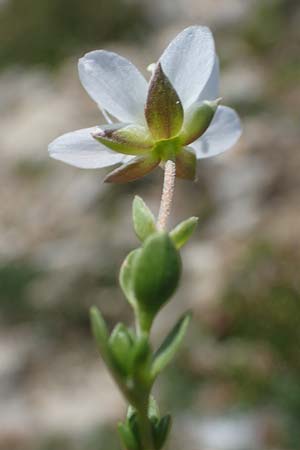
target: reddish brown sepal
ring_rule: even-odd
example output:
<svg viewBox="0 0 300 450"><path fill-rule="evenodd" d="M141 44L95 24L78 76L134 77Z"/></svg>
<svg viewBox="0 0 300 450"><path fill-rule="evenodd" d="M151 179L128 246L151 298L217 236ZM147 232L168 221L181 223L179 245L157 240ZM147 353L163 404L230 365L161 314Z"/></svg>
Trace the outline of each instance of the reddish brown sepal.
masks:
<svg viewBox="0 0 300 450"><path fill-rule="evenodd" d="M105 177L104 182L115 183L123 183L133 181L142 177L146 175L156 168L161 160L156 157L157 156L149 155L150 156L138 157L128 163L122 165L110 173Z"/></svg>
<svg viewBox="0 0 300 450"><path fill-rule="evenodd" d="M176 158L176 177L188 180L190 180L194 181L196 177L196 158L195 154L192 149L188 148L182 148L182 149L178 154Z"/></svg>

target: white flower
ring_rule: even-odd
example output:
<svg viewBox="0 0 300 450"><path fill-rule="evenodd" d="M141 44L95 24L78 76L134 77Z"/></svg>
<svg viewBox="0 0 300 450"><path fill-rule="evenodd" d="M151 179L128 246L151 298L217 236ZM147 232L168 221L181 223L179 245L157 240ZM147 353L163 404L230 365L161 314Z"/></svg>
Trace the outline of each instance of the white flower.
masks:
<svg viewBox="0 0 300 450"><path fill-rule="evenodd" d="M149 83L145 79L135 66L126 59L114 53L102 50L92 51L79 60L79 77L84 87L90 96L99 106L110 123L68 133L54 140L49 146L49 152L51 157L81 168L98 168L121 164L121 168L113 172L118 175L107 181L129 181L147 173L167 158L161 150L167 141L172 144L178 157L178 176L180 176L180 165L188 165L185 154L189 154L188 160L195 157L199 159L218 155L233 146L241 135L241 126L239 118L234 110L225 106L217 106L219 102L214 102L219 96L219 64L211 31L207 27L193 26L181 32L170 44L163 53L156 65L157 69ZM207 123L191 142L191 136L186 136L197 128L198 118L203 122L202 109L205 105L214 106L210 119L206 119ZM172 133L168 135L160 130L160 126L166 126L159 121L171 122ZM124 179L117 174L127 174ZM193 178L188 173L184 178ZM162 91L166 85L166 92Z"/></svg>

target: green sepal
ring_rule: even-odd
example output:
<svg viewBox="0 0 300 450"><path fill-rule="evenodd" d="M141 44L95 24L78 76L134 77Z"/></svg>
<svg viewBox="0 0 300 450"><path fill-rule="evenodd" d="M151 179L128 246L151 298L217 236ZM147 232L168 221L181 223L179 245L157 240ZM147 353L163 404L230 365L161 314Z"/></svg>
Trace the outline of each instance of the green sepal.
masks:
<svg viewBox="0 0 300 450"><path fill-rule="evenodd" d="M134 227L136 234L141 241L143 241L152 234L157 231L156 226L155 219L152 213L143 200L139 196L135 196L133 203L132 214Z"/></svg>
<svg viewBox="0 0 300 450"><path fill-rule="evenodd" d="M176 136L180 130L183 122L183 116L184 116L182 104L176 91L163 71L160 63L158 63L151 79L149 87L145 111L145 115L149 129L154 139L167 139Z"/></svg>
<svg viewBox="0 0 300 450"><path fill-rule="evenodd" d="M149 321L149 325L159 310L169 299L175 291L178 285L181 273L181 258L172 241L168 234L164 232L158 232L148 237L144 243L142 248L133 259L132 264L132 273L133 279L132 286L139 310L143 315L148 317Z"/></svg>
<svg viewBox="0 0 300 450"><path fill-rule="evenodd" d="M159 164L160 160L155 153L151 151L144 156L137 157L132 160L128 162L123 164L111 172L104 178L104 182L115 183L124 183L134 181L146 175L156 168Z"/></svg>
<svg viewBox="0 0 300 450"><path fill-rule="evenodd" d="M140 450L140 447L138 442L130 427L127 425L121 422L119 422L117 427L121 443L124 447L125 450Z"/></svg>
<svg viewBox="0 0 300 450"><path fill-rule="evenodd" d="M211 123L217 109L219 103L221 99L216 99L218 100L212 101L196 102L189 107L185 114L184 123L182 129L180 133L180 138L183 145L187 145L193 142L203 135Z"/></svg>
<svg viewBox="0 0 300 450"><path fill-rule="evenodd" d="M124 324L118 323L114 329L109 339L108 344L113 358L116 363L122 372L126 375L130 374L131 364L131 359L133 344L134 344L130 335L130 334Z"/></svg>
<svg viewBox="0 0 300 450"><path fill-rule="evenodd" d="M187 180L195 181L196 175L197 159L195 153L192 149L187 147L188 148L181 148L181 149L176 156L176 177Z"/></svg>
<svg viewBox="0 0 300 450"><path fill-rule="evenodd" d="M194 232L198 223L198 218L196 217L190 217L190 218L184 221L179 224L170 232L170 236L176 248L179 249L184 245L185 245L190 238Z"/></svg>
<svg viewBox="0 0 300 450"><path fill-rule="evenodd" d="M165 339L162 344L159 348L155 353L153 358L151 370L151 376L154 380L161 371L169 364L177 352L182 342L187 330L187 328L191 319L191 313L189 312L184 314L171 331Z"/></svg>
<svg viewBox="0 0 300 450"><path fill-rule="evenodd" d="M119 277L119 282L123 292L131 306L135 308L137 304L133 288L133 262L136 257L141 250L142 249L135 249L128 254L121 267Z"/></svg>
<svg viewBox="0 0 300 450"><path fill-rule="evenodd" d="M133 125L127 125L116 129L115 125L104 127L106 128L93 134L94 139L95 139L110 149L122 154L135 155L140 155L150 151L153 143L148 130L143 126L131 124Z"/></svg>
<svg viewBox="0 0 300 450"><path fill-rule="evenodd" d="M97 343L99 350L103 357L105 359L107 355L108 345L109 333L105 322L102 315L98 309L99 308L93 307L90 310L90 315L92 327L92 331L95 339Z"/></svg>
<svg viewBox="0 0 300 450"><path fill-rule="evenodd" d="M168 414L163 417L153 426L152 427L153 440L154 442L155 450L159 450L162 449L166 441L168 436L171 429L172 421L171 416Z"/></svg>

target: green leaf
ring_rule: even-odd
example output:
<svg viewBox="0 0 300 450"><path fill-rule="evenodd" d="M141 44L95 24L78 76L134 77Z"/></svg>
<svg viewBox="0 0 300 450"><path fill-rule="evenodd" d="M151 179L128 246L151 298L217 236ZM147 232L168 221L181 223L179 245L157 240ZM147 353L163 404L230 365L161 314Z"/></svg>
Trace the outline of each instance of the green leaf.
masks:
<svg viewBox="0 0 300 450"><path fill-rule="evenodd" d="M135 231L139 239L143 241L152 234L157 231L156 226L155 219L152 213L145 203L139 196L135 196L133 203L133 211L132 209L133 217L133 222Z"/></svg>
<svg viewBox="0 0 300 450"><path fill-rule="evenodd" d="M92 327L92 331L96 341L97 342L100 353L104 356L107 352L109 335L106 324L100 312L96 307L92 307L90 311L90 315Z"/></svg>
<svg viewBox="0 0 300 450"><path fill-rule="evenodd" d="M170 298L177 288L181 273L181 258L172 241L167 233L162 232L154 234L147 238L141 250L133 260L132 264L133 288L134 294L138 304L139 309L147 315L153 318L159 310Z"/></svg>
<svg viewBox="0 0 300 450"><path fill-rule="evenodd" d="M135 439L138 444L139 448L141 448L141 444L139 426L138 419L138 415L136 411L135 411L127 418L126 422L129 429L130 428L131 431Z"/></svg>
<svg viewBox="0 0 300 450"><path fill-rule="evenodd" d="M171 428L172 422L171 416L168 414L161 418L154 428L154 437L153 435L154 441L155 449L158 450L162 449L166 441L169 434Z"/></svg>
<svg viewBox="0 0 300 450"><path fill-rule="evenodd" d="M183 122L183 107L176 91L163 71L160 63L159 62L150 82L145 111L145 115L149 129L154 139L158 140L163 139L167 139L176 136L180 130Z"/></svg>
<svg viewBox="0 0 300 450"><path fill-rule="evenodd" d="M159 419L160 417L160 413L157 402L156 401L153 395L151 395L149 399L148 413L148 417L150 418L154 418Z"/></svg>
<svg viewBox="0 0 300 450"><path fill-rule="evenodd" d="M129 405L127 411L126 417L127 421L130 421L132 416L136 414L137 412L135 408L131 405Z"/></svg>
<svg viewBox="0 0 300 450"><path fill-rule="evenodd" d="M139 445L131 429L126 425L119 421L118 426L118 431L121 442L124 447L125 450L139 450Z"/></svg>
<svg viewBox="0 0 300 450"><path fill-rule="evenodd" d="M135 308L137 303L133 289L133 262L136 257L141 250L142 249L136 249L131 252L128 255L121 266L119 278L119 282L125 296L132 307Z"/></svg>
<svg viewBox="0 0 300 450"><path fill-rule="evenodd" d="M196 227L198 223L198 218L196 217L190 217L190 218L184 221L179 224L170 232L170 236L174 243L177 249L179 249L188 241L195 230Z"/></svg>
<svg viewBox="0 0 300 450"><path fill-rule="evenodd" d="M143 365L148 358L150 353L150 348L149 339L147 335L141 335L136 341L134 345L133 351L133 355L132 359L133 359L132 365L137 369L141 365Z"/></svg>
<svg viewBox="0 0 300 450"><path fill-rule="evenodd" d="M129 374L131 366L132 354L133 342L129 333L127 329L124 324L118 323L114 329L110 337L108 342L111 353L115 361L124 374Z"/></svg>
<svg viewBox="0 0 300 450"><path fill-rule="evenodd" d="M177 323L168 335L162 344L154 355L152 364L151 373L153 379L169 364L175 355L179 348L182 342L188 327L191 317L191 313L186 313Z"/></svg>

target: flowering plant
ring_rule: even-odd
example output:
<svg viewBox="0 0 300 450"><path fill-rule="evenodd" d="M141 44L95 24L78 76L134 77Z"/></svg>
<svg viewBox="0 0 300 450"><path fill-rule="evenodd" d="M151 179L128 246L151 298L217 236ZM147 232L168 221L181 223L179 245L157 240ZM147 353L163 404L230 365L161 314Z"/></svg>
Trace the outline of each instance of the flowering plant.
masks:
<svg viewBox="0 0 300 450"><path fill-rule="evenodd" d="M90 52L79 60L79 74L81 82L93 100L97 103L106 119L107 124L64 134L49 145L49 156L81 168L99 168L119 165L105 177L104 181L119 183L131 181L144 176L159 166L164 169L165 175L160 209L157 221L141 198L135 197L133 204L133 225L141 245L127 256L120 270L120 284L125 296L132 307L136 318L136 332L118 323L110 335L101 313L94 307L91 311L92 328L102 357L129 405L127 417L124 423L120 422L118 428L122 444L126 450L160 450L164 446L171 424L171 415L161 417L151 392L155 379L171 361L179 348L190 320L190 312L183 315L157 350L153 352L149 341L152 323L160 309L168 302L178 286L181 273L181 260L179 250L190 238L197 223L197 218L192 217L181 223L170 232L166 231L174 189L175 177L194 180L197 172L197 160L220 154L235 144L241 133L240 121L235 111L228 107L220 106L219 89L219 63L212 34L207 27L192 26L180 33L165 50L157 63L150 66L152 74L149 83L129 61L113 53L102 50Z"/></svg>

